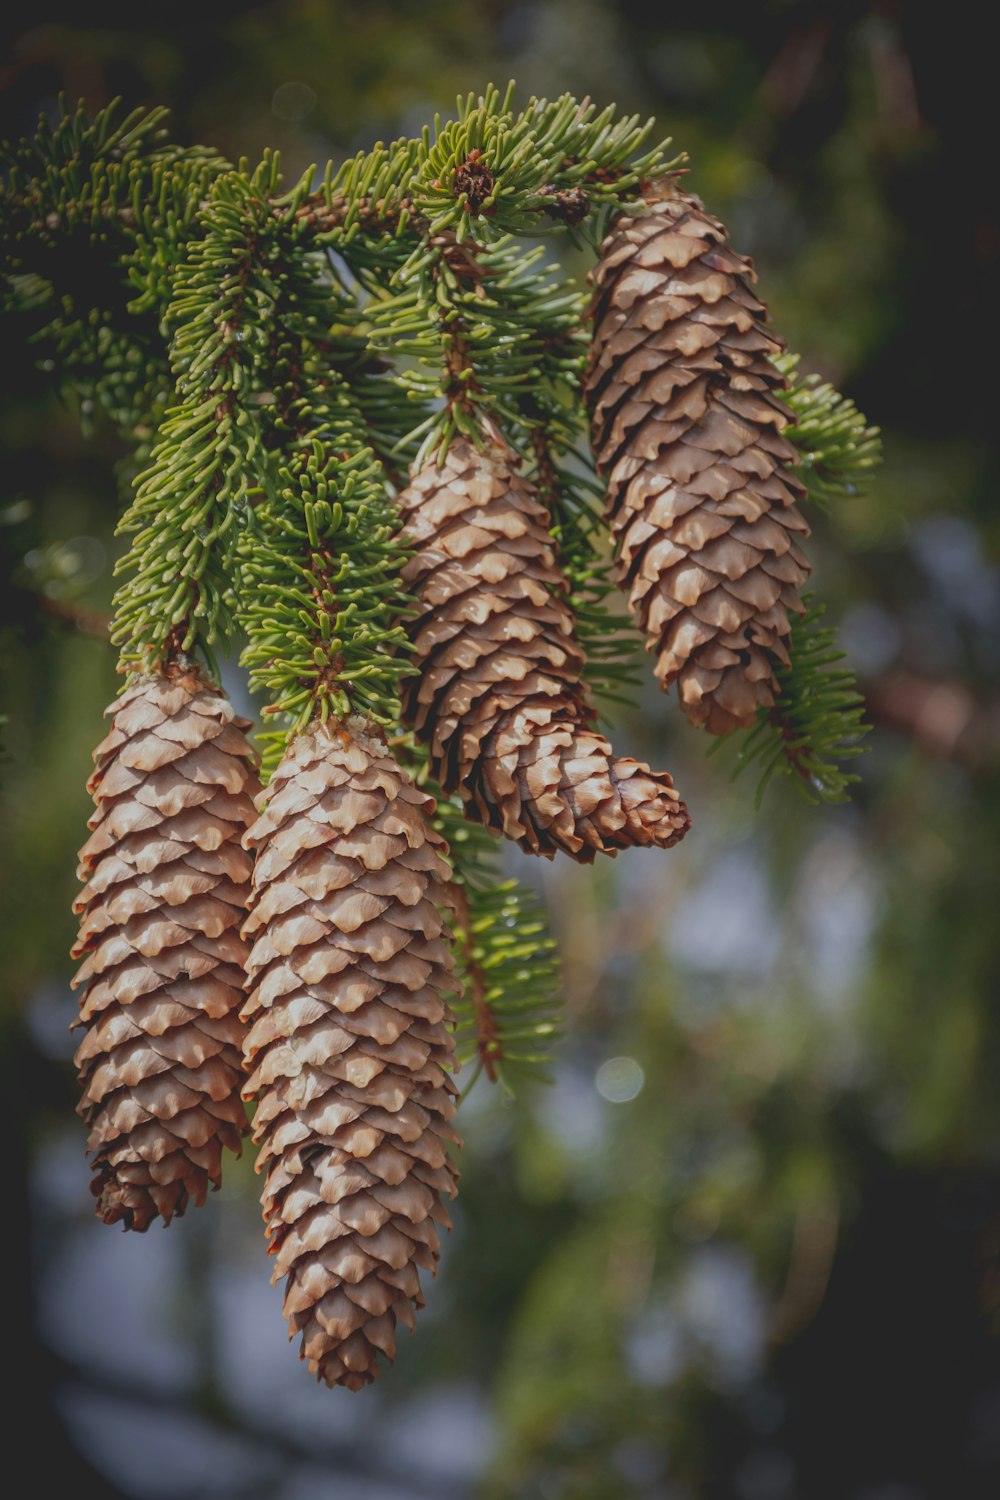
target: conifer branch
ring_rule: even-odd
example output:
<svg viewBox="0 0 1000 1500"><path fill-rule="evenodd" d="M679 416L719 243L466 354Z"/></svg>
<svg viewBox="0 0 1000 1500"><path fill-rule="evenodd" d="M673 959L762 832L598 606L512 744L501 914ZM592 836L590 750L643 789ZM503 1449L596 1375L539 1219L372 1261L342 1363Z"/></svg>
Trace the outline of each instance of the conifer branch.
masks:
<svg viewBox="0 0 1000 1500"><path fill-rule="evenodd" d="M825 508L831 498L856 495L866 490L874 470L881 461L881 436L879 428L869 425L854 403L814 373L799 374L800 355L784 353L774 361L791 382L783 397L796 419L788 434L802 456L798 471L814 502Z"/></svg>
<svg viewBox="0 0 1000 1500"><path fill-rule="evenodd" d="M213 643L230 639L235 629L233 579L236 537L248 507L249 474L239 457L253 453L260 442L254 413L240 400L246 372L240 342L256 334L251 305L262 293L253 276L266 219L260 204L263 190L275 180L276 164L268 159L251 180L234 173L216 180L208 207L201 214L204 237L195 242L176 276L174 296L167 314L175 396L160 425L148 467L136 484L135 497L118 530L132 537L131 547L115 571L130 575L116 594L113 639L121 648L123 666L150 669L168 655L189 654L197 648L209 655Z"/></svg>
<svg viewBox="0 0 1000 1500"><path fill-rule="evenodd" d="M871 726L864 721L864 703L851 670L843 666L844 654L836 645L836 630L821 623L825 608L806 595L806 615L793 622L789 666L776 665L778 691L772 709L761 709L753 728L728 738L736 742L737 759L732 778L754 765L760 777L755 802L759 808L767 788L774 777L790 777L808 801L835 804L849 801L849 788L861 778L843 767L868 748L862 743ZM708 751L711 756L728 740L716 739Z"/></svg>
<svg viewBox="0 0 1000 1500"><path fill-rule="evenodd" d="M536 1075L550 1060L551 1046L562 1029L558 969L541 902L521 882L501 877L496 838L467 821L459 802L441 797L435 821L449 844L453 873L450 891L455 905L451 920L458 972L463 984L462 996L455 1001L457 1059L463 1064L473 1063L474 1071L464 1090L466 1094L480 1071L512 1093L512 1078L524 1070Z"/></svg>
<svg viewBox="0 0 1000 1500"><path fill-rule="evenodd" d="M262 358L249 357L250 379L262 404L263 446L246 456L259 486L240 545L240 618L249 640L243 655L254 688L264 690L271 700L263 712L284 722L264 735L266 770L278 763L289 735L310 725L359 713L384 726L398 716L397 681L410 672L405 633L397 622L408 606L398 575L406 559L382 469L369 443L365 423L335 362L336 340L330 329L332 319L345 310L346 296L315 258L297 258L288 235L277 238L267 269L271 297L257 345Z"/></svg>
<svg viewBox="0 0 1000 1500"><path fill-rule="evenodd" d="M640 183L675 169L683 157L667 158L669 139L641 153L654 124L634 116L619 118L613 105L599 112L593 104L566 94L553 101L534 98L517 115L512 111L513 83L502 93L491 85L482 95L459 98L456 119L442 122L440 115L418 140L400 140L357 156L334 174L328 169L322 190L302 205L301 214L321 241L343 247L361 236L402 236L411 224L424 239L450 231L461 244L475 222L477 239L487 244L504 236L539 232L546 216L561 226L580 224L587 216L633 197Z"/></svg>
<svg viewBox="0 0 1000 1500"><path fill-rule="evenodd" d="M809 802L841 803L849 800L849 788L861 778L842 766L867 750L863 741L871 726L864 721L864 700L836 640L836 628L821 623L825 609L806 594L806 615L792 623L789 666L775 661L776 695L772 708L759 710L756 725L735 735L737 761L733 777L755 764L760 774L755 803L759 806L770 781L776 776L789 776ZM880 429L870 426L853 403L814 373L799 374L800 355L783 353L774 361L791 383L783 397L796 419L787 434L803 457L797 470L812 499L825 509L830 499L862 492L881 459ZM720 742L716 740L707 753L715 753Z"/></svg>
<svg viewBox="0 0 1000 1500"><path fill-rule="evenodd" d="M172 297L172 278L190 240L198 233L198 216L207 204L212 184L229 166L217 153L200 148L182 149L164 143L165 110L136 111L122 118L116 102L88 120L82 108L52 124L43 117L33 139L0 146L0 160L5 172L5 233L3 238L4 312L25 321L43 367L52 370L65 393L77 401L85 426L95 410L103 410L126 436L141 443L161 417L171 382L165 345L158 325Z"/></svg>
<svg viewBox="0 0 1000 1500"><path fill-rule="evenodd" d="M456 1055L459 1063L474 1069L462 1092L466 1095L481 1072L512 1094L518 1074L541 1076L563 1025L558 961L542 903L524 883L502 874L499 839L481 826L469 821L459 798L445 796L430 775L427 749L408 734L392 741L393 754L407 767L416 782L436 799L434 825L448 844L452 875L448 890L451 907L448 919L453 936L456 970L463 992L452 1004L456 1020Z"/></svg>
<svg viewBox="0 0 1000 1500"><path fill-rule="evenodd" d="M470 1014L475 1038L475 1054L490 1083L495 1083L504 1057L496 1014L488 998L488 981L475 942L471 907L464 885L453 879L449 888L454 904L452 928L464 977L463 1000Z"/></svg>
<svg viewBox="0 0 1000 1500"><path fill-rule="evenodd" d="M604 491L596 476L584 426L579 388L588 348L582 326L586 297L552 270L518 254L513 246L498 248L495 259L504 267L492 285L493 295L525 347L526 379L516 400L516 421L525 429L524 440L534 482L550 514L552 530L585 654L584 678L602 704L628 703L636 680L637 634L628 615L614 607L619 599L603 511Z"/></svg>
<svg viewBox="0 0 1000 1500"><path fill-rule="evenodd" d="M525 253L524 235L599 236L610 215L626 212L682 159L649 142L650 124L564 96L515 108L512 91L488 88L416 138L381 144L317 179L312 168L286 191L272 155L253 173L204 148L180 149L165 139L162 112L71 114L5 151L4 300L87 423L103 413L127 436L144 467L121 529L131 540L112 633L130 671L216 646L243 630L252 685L268 695L268 762L273 764L291 731L356 712L385 727L397 721L399 684L411 670L403 621L412 605L399 580L406 559L392 497L413 464L452 441L501 431L544 501L587 661L586 682L606 701L626 695L632 675L632 630L611 605L616 594L600 488L586 447L580 389L586 353L584 293L547 266L542 245ZM500 877L493 838L466 822L459 804L443 800L438 814L453 850L461 954L468 984L460 1043L489 1075L541 1055L553 1028L555 971L533 897ZM810 796L839 801L854 778L841 765L861 749L860 701L816 607L793 630L791 668L777 668L777 700L738 741L738 771L755 763L767 779L790 773ZM801 474L817 502L856 491L878 459L878 436L851 403L785 356Z"/></svg>
<svg viewBox="0 0 1000 1500"><path fill-rule="evenodd" d="M509 1091L518 1071L538 1074L562 1025L554 947L535 893L504 874L499 833L534 855L578 859L679 842L691 822L669 775L616 752L596 726L592 694L621 699L633 679L631 632L612 605L614 565L689 719L736 745L736 769L792 778L812 801L845 801L867 728L853 678L812 600L788 633L808 570L796 466L817 502L856 492L878 457L878 436L850 402L785 357L797 452L787 442L765 313L719 223L667 178L681 161L650 141L650 123L564 95L514 109L513 86L460 99L455 117L284 187L273 153L256 168L166 140L162 112L77 111L2 152L7 230L0 256L2 305L89 426L100 414L125 435L141 474L119 531L130 539L110 633L131 680L96 760L97 827L81 855L86 1038L77 1056L101 1164L100 1213L139 1228L201 1199L246 1120L238 1090L256 1098L266 1218L291 1324L321 1379L355 1389L373 1379L422 1300L418 1267L433 1272L455 1182L450 994L458 977L457 1055ZM239 635L252 689L265 694L264 774L282 765L263 802L247 728L200 669ZM525 236L596 240L613 217L588 300ZM49 610L84 631L101 623L56 600ZM584 433L585 387L600 473L599 485Z"/></svg>

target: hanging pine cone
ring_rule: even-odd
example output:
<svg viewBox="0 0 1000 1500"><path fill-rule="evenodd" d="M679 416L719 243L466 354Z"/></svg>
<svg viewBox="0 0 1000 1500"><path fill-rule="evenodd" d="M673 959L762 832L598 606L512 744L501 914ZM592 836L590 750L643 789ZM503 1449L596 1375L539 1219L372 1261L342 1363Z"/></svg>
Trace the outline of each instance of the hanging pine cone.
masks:
<svg viewBox="0 0 1000 1500"><path fill-rule="evenodd" d="M252 862L239 842L255 814L252 798L258 789L255 755L244 735L249 723L234 716L228 701L190 668L174 666L166 675L138 680L111 706L112 730L95 753L96 768L88 784L96 805L78 874L87 884L73 908L83 915L74 957L86 956L73 985L86 984L78 1023L87 1029L75 1056L84 1096L78 1109L90 1127L88 1148L94 1155L93 1191L101 1219L144 1231L158 1214L167 1223L220 1184L222 1147L238 1152L247 1121L240 1097L244 943L238 930L245 913Z"/></svg>
<svg viewBox="0 0 1000 1500"><path fill-rule="evenodd" d="M586 390L592 414L593 446L599 469L608 476L608 517L620 550L620 579L657 660L656 673L664 689L675 681L687 718L717 734L754 723L758 707L774 704L775 662L788 663L789 613L803 613L799 592L809 569L798 543L809 531L795 504L806 491L791 470L798 456L782 432L792 415L775 393L787 384L770 359L783 345L763 325L767 310L751 289L752 263L729 248L724 227L669 179L649 192L647 213L621 215L601 247L593 306L593 343Z"/></svg>
<svg viewBox="0 0 1000 1500"><path fill-rule="evenodd" d="M247 1098L258 1096L254 1136L262 1145L257 1169L268 1172L262 1199L276 1281L287 1276L284 1312L313 1373L328 1384L358 1389L378 1377L378 1352L393 1360L397 1320L413 1328L415 1308L424 1305L418 1271L437 1272L440 1226L451 1227L441 1198L455 1195L455 1173L446 1155L456 1094L448 1070L453 1051L447 995L457 989L440 909L446 904L444 843L427 822L434 802L414 786L358 719L345 730L316 730L295 739L267 790L267 807L245 837L256 854L251 912L243 931L254 940L247 967L253 991L246 1007Z"/></svg>
<svg viewBox="0 0 1000 1500"><path fill-rule="evenodd" d="M407 625L421 675L405 684L404 716L430 748L433 773L447 792L458 789L469 813L532 852L551 858L559 849L582 861L632 845L672 846L686 833L690 819L668 776L632 759L615 757L608 740L591 727L594 715L581 680L582 654L575 637L566 583L554 556L547 511L518 470L516 455L497 438L482 452L466 439L454 440L442 465L428 463L399 497L406 539L415 550L402 576L419 601L419 615Z"/></svg>

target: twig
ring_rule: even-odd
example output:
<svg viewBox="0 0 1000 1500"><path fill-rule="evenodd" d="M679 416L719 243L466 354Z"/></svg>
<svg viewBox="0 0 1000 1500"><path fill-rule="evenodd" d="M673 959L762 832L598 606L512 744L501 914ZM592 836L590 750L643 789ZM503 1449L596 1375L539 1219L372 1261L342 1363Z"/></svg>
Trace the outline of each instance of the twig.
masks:
<svg viewBox="0 0 1000 1500"><path fill-rule="evenodd" d="M83 634L98 638L109 639L111 624L111 616L105 613L86 609L44 594L38 593L31 596L41 612L74 628Z"/></svg>

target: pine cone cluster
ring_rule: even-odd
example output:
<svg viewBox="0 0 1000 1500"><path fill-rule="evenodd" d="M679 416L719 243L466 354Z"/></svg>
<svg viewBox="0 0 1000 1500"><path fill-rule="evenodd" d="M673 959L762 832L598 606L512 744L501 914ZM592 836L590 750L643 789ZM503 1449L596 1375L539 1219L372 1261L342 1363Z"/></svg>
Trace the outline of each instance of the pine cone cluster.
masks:
<svg viewBox="0 0 1000 1500"><path fill-rule="evenodd" d="M88 784L95 801L91 835L81 851L79 875L87 884L74 905L82 920L73 956L85 959L73 982L85 986L78 1023L86 1029L76 1054L95 1175L92 1185L101 1219L144 1231L158 1214L167 1223L220 1184L222 1148L239 1152L246 1119L240 1097L244 943L241 937L252 864L240 841L255 815L256 757L246 738L247 722L235 717L226 699L192 670L176 667L164 676L139 679L113 704L111 731L95 753L96 768Z"/></svg>
<svg viewBox="0 0 1000 1500"><path fill-rule="evenodd" d="M690 820L668 776L630 758L616 757L605 737L591 727L594 717L581 680L582 658L567 597L567 585L555 558L546 509L518 469L516 457L499 439L486 437L482 451L465 438L453 441L441 466L432 461L417 474L399 498L405 537L414 550L402 577L419 601L419 612L408 627L420 673L405 689L404 716L429 747L433 772L446 791L459 791L469 813L534 853L550 857L560 850L582 861L632 845L673 846L686 832Z"/></svg>
<svg viewBox="0 0 1000 1500"><path fill-rule="evenodd" d="M244 722L194 668L175 662L131 684L113 708L111 732L95 753L93 831L81 854L80 939L83 1039L76 1054L101 1218L143 1231L158 1215L167 1223L219 1184L223 1147L238 1151L251 1100L267 1239L291 1334L320 1380L356 1390L371 1382L424 1301L420 1273L436 1274L457 1174L449 1156L455 1110L449 851L431 821L435 804L390 757L381 734L361 718L313 726L293 738L267 790L261 792ZM670 180L650 190L643 211L619 217L603 247L593 304L594 338L586 383L598 466L608 477L608 516L631 606L648 634L662 685L676 683L687 716L716 734L751 723L772 697L807 567L782 382L749 263L729 250L722 226ZM634 845L675 845L689 822L669 776L615 753L596 728L566 578L559 565L547 510L500 431L486 418L476 443L463 437L413 475L398 501L410 554L401 575L418 604L407 626L417 672L404 682L404 716L427 748L430 772L477 820L535 854L587 860Z"/></svg>
<svg viewBox="0 0 1000 1500"><path fill-rule="evenodd" d="M413 1327L414 1309L424 1305L418 1271L437 1271L440 1227L451 1227L442 1199L455 1193L455 1173L447 1157L455 1105L449 1066L453 1051L447 995L456 989L442 910L447 905L444 843L427 822L434 802L414 786L359 721L344 730L311 732L296 738L268 788L265 809L245 837L255 856L251 909L244 930L253 942L248 961L247 1098L258 1097L254 1134L261 1147L257 1168L267 1170L263 1201L276 1281L286 1276L285 1313L312 1371L327 1383L358 1389L378 1376L378 1353L394 1358L397 1321Z"/></svg>
<svg viewBox="0 0 1000 1500"><path fill-rule="evenodd" d="M776 662L788 664L789 615L803 612L799 591L809 570L799 544L809 531L796 505L805 490L792 471L798 455L782 433L792 416L777 395L787 384L770 357L783 346L763 324L767 310L751 289L752 265L729 248L723 226L669 178L649 191L645 212L620 215L602 246L592 306L593 341L586 385L596 460L608 483L608 518L619 549L620 582L657 658L656 675L665 688L675 682L687 718L716 734L753 724L759 706L774 704Z"/></svg>

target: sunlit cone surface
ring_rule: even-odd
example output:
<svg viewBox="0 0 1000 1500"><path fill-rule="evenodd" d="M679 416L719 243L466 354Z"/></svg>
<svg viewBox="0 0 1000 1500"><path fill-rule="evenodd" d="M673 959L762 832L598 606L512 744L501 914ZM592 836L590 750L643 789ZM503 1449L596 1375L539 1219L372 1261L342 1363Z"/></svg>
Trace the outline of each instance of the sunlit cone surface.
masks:
<svg viewBox="0 0 1000 1500"><path fill-rule="evenodd" d="M84 1094L79 1109L89 1126L98 1216L143 1231L158 1214L167 1223L219 1184L223 1147L238 1152L247 1121L240 1097L245 944L238 931L245 916L252 862L240 842L255 815L256 757L245 736L248 722L235 717L227 700L191 669L174 666L167 675L138 680L110 707L111 731L95 753L96 768L88 784L96 804L78 872L87 885L73 906L82 919L74 956L85 958L73 984L85 984L79 1022L86 1030L75 1057Z"/></svg>
<svg viewBox="0 0 1000 1500"><path fill-rule="evenodd" d="M462 438L452 443L443 464L423 467L400 497L405 535L414 552L402 576L419 601L419 614L407 624L421 675L405 683L405 716L430 749L433 772L447 792L458 789L469 813L534 853L552 857L559 849L582 861L632 845L674 845L687 830L689 819L668 775L629 758L616 757L607 739L591 727L594 715L581 682L582 656L548 528L549 516L506 445L492 440L483 452Z"/></svg>
<svg viewBox="0 0 1000 1500"><path fill-rule="evenodd" d="M753 723L759 706L774 703L776 662L788 664L789 613L803 613L799 591L809 570L799 544L809 531L796 505L805 489L791 471L798 454L782 433L792 416L776 394L787 384L770 359L783 345L763 324L767 310L751 289L752 265L729 248L723 226L669 179L650 192L646 212L620 215L602 246L595 281L593 344L586 386L597 466L608 478L608 516L620 550L620 579L657 660L656 674L664 688L675 682L688 719L716 734Z"/></svg>
<svg viewBox="0 0 1000 1500"><path fill-rule="evenodd" d="M261 800L265 810L246 836L256 854L253 897L245 931L253 943L247 967L253 990L246 1006L247 1097L258 1097L254 1134L261 1146L258 1168L267 1172L262 1202L276 1281L287 1276L284 1308L292 1336L302 1333L302 1355L320 1380L357 1389L378 1377L378 1354L394 1359L397 1322L413 1327L415 1309L423 1305L419 1271L435 1273L440 1251L439 1230L451 1226L442 1199L454 1195L456 1174L447 1157L456 1099L448 1068L454 1050L447 996L456 989L442 910L446 903L446 846L427 821L434 801L416 788L359 720L346 729L314 731L296 738Z"/></svg>

